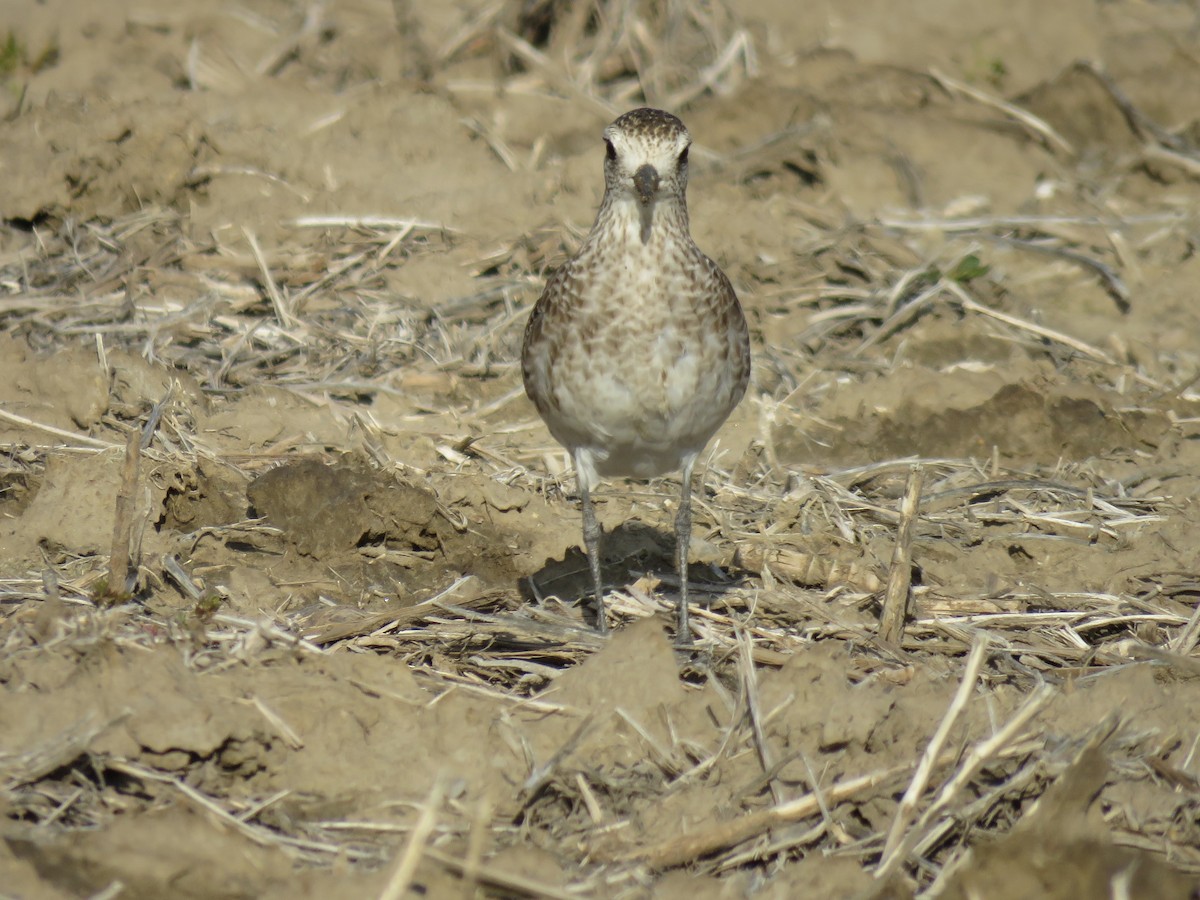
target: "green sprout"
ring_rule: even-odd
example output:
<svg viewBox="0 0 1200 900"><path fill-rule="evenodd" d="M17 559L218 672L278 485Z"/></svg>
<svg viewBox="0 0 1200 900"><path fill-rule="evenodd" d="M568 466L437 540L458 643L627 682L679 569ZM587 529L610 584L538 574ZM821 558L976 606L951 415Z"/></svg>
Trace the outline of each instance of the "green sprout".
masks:
<svg viewBox="0 0 1200 900"><path fill-rule="evenodd" d="M966 284L990 272L990 267L982 262L976 254L968 254L960 259L956 265L945 276L958 284Z"/></svg>

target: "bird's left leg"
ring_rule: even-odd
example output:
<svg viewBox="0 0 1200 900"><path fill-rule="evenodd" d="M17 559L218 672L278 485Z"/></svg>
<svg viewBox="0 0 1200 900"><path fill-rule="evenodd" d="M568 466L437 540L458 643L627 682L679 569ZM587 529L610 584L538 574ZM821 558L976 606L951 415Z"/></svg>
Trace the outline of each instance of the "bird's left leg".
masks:
<svg viewBox="0 0 1200 900"><path fill-rule="evenodd" d="M692 637L689 627L688 594L689 596L688 572L691 526L691 480L696 454L689 454L683 461L681 495L675 523L677 569L680 582L680 593L677 612L677 632L676 641L680 644L691 644Z"/></svg>

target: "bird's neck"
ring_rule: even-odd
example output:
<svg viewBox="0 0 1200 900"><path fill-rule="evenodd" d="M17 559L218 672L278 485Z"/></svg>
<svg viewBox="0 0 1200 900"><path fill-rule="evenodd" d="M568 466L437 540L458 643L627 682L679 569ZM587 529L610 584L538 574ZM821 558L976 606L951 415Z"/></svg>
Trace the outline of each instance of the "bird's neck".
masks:
<svg viewBox="0 0 1200 900"><path fill-rule="evenodd" d="M648 204L643 204L635 198L625 195L606 193L595 222L581 250L605 245L624 253L639 248L652 249L669 241L691 242L686 201L681 197L658 197Z"/></svg>

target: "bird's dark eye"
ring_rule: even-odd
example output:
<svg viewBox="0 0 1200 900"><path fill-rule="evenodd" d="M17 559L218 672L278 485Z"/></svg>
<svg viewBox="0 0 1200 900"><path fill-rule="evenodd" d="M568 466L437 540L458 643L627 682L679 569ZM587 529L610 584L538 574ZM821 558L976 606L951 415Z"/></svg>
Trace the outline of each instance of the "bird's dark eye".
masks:
<svg viewBox="0 0 1200 900"><path fill-rule="evenodd" d="M605 140L606 148L606 158L609 160L616 160L617 156L616 150L613 144L610 140Z"/></svg>
<svg viewBox="0 0 1200 900"><path fill-rule="evenodd" d="M686 164L688 161L688 154L689 148L685 147L679 155L678 160L679 164L682 165Z"/></svg>

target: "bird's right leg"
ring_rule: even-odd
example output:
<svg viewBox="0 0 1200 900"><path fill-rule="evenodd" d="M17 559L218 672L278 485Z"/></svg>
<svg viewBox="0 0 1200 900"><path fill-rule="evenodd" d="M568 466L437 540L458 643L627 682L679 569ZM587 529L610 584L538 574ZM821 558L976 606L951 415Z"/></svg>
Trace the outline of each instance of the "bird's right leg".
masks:
<svg viewBox="0 0 1200 900"><path fill-rule="evenodd" d="M580 456L584 451L576 450L574 454L578 488L581 498L583 518L583 536L593 583L597 632L607 633L607 626L600 561L600 551L601 529L596 517L590 494L588 472L591 468L589 460L585 460Z"/></svg>

